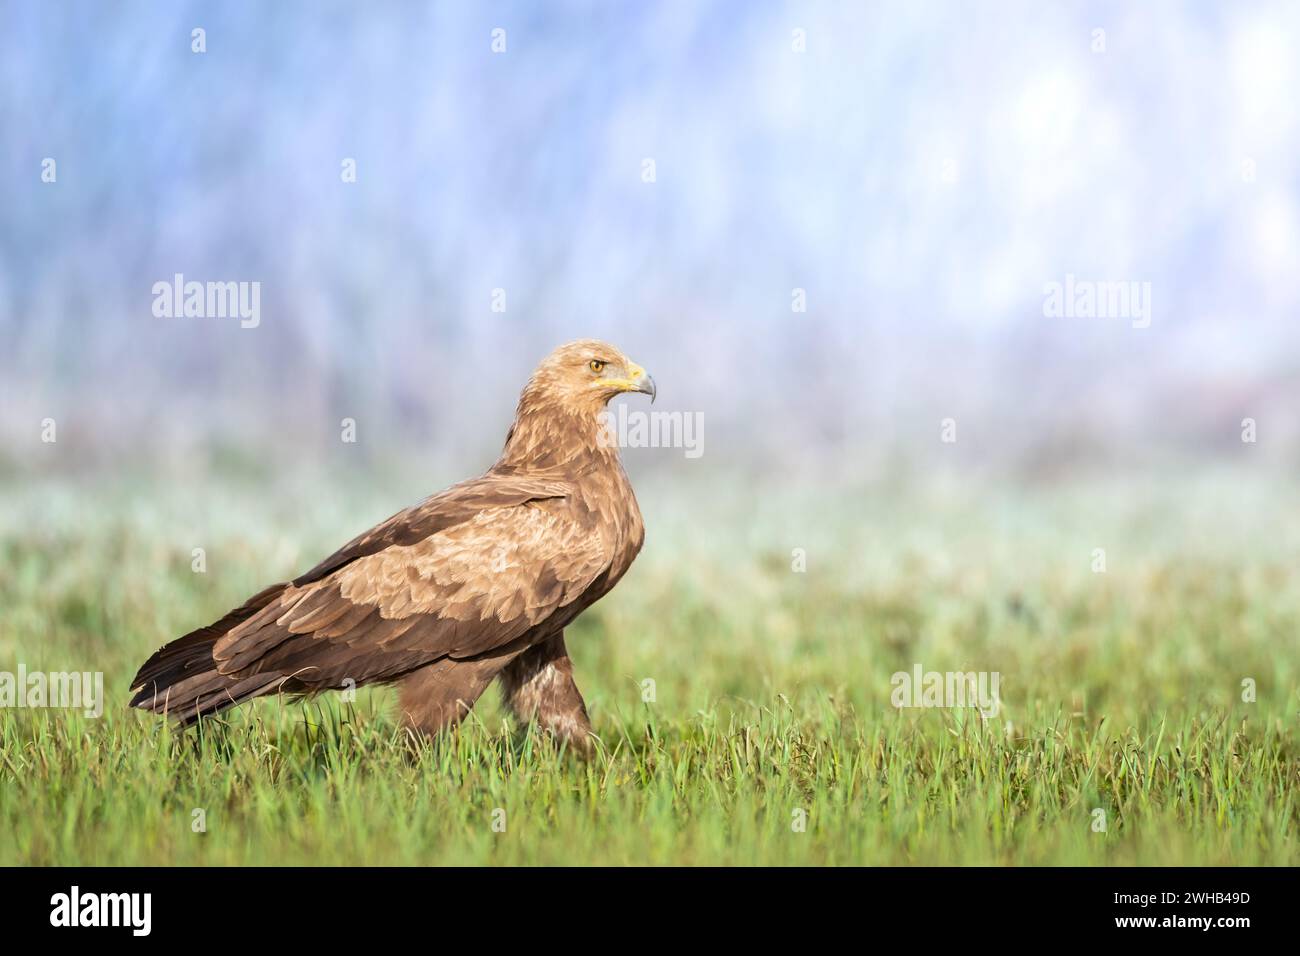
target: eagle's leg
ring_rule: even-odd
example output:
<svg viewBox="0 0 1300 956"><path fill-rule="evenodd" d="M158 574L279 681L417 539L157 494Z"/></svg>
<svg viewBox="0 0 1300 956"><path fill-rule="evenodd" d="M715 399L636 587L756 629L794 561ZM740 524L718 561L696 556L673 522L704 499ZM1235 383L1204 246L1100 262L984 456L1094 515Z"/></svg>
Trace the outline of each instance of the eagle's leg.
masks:
<svg viewBox="0 0 1300 956"><path fill-rule="evenodd" d="M417 734L431 736L458 723L465 717L491 681L515 655L501 657L461 660L444 658L410 673L399 683L399 700L402 723L408 730Z"/></svg>
<svg viewBox="0 0 1300 956"><path fill-rule="evenodd" d="M519 720L526 723L536 718L540 725L568 743L570 747L588 755L592 751L591 726L583 700L573 679L572 664L567 654L562 631L531 647L502 670L501 677L506 702Z"/></svg>

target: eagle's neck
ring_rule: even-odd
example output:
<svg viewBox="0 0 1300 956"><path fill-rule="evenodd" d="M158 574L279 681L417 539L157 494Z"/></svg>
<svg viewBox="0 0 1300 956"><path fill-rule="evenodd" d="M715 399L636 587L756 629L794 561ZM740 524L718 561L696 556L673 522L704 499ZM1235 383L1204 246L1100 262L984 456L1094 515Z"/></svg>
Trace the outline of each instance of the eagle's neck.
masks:
<svg viewBox="0 0 1300 956"><path fill-rule="evenodd" d="M526 405L522 402L506 439L505 446L494 470L516 473L561 470L574 474L593 469L598 470L610 467L621 467L616 443L611 442L599 416L604 409L575 411L558 404Z"/></svg>

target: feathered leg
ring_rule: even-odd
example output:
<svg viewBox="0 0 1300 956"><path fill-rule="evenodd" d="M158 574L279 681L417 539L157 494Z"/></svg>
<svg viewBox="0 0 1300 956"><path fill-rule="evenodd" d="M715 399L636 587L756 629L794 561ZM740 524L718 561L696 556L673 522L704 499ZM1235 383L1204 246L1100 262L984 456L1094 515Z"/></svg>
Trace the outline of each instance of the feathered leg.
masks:
<svg viewBox="0 0 1300 956"><path fill-rule="evenodd" d="M401 680L399 687L399 699L402 723L411 731L430 736L459 723L465 717L491 681L515 655L465 660L441 659L417 670Z"/></svg>
<svg viewBox="0 0 1300 956"><path fill-rule="evenodd" d="M572 667L561 632L528 649L501 671L501 677L506 701L518 719L525 723L534 720L584 754L590 754L592 747L592 729L584 703L574 681Z"/></svg>

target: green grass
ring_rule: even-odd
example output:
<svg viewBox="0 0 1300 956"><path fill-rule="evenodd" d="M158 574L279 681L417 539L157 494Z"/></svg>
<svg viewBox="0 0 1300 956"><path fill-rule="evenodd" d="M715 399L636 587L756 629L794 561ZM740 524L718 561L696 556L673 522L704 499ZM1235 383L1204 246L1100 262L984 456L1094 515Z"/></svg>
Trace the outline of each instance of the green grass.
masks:
<svg viewBox="0 0 1300 956"><path fill-rule="evenodd" d="M186 736L123 706L133 668L160 642L210 620L263 584L288 577L422 489L376 488L341 477L309 496L289 480L268 489L245 480L139 487L49 481L5 488L0 523L0 670L103 670L109 704L101 720L62 710L0 710L0 864L574 864L1296 864L1300 790L1297 744L1300 584L1296 488L1238 475L1123 486L1098 481L1046 488L973 491L937 480L920 487L760 488L723 496L654 474L638 480L650 535L645 552L621 586L570 630L569 644L602 746L591 761L558 751L544 735L510 725L492 692L458 733L417 749L396 728L390 690L363 690L352 705L330 695L301 705L264 700ZM998 670L1004 707L991 721L963 709L894 710L889 676L919 663L927 670ZM191 548L206 548L208 573L191 572ZM1106 548L1107 573L1091 573L1092 549ZM806 549L807 573L792 573L790 550ZM1255 680L1257 701L1242 701L1242 679ZM206 833L192 832L194 810L206 812ZM1094 832L1094 810L1105 811L1106 832ZM494 811L505 810L505 832L493 830ZM655 701L642 701L645 680L654 680Z"/></svg>

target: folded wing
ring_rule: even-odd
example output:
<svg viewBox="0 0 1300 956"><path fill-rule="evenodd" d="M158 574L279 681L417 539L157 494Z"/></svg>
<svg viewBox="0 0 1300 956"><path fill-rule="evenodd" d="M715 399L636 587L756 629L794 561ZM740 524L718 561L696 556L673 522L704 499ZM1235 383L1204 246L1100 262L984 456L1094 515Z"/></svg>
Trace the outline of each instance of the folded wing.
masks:
<svg viewBox="0 0 1300 956"><path fill-rule="evenodd" d="M578 508L561 483L497 482L493 488L477 487L484 479L457 487L385 522L288 586L265 607L218 638L212 652L218 673L243 681L261 674L276 674L312 689L389 680L443 657L466 658L504 648L580 596L609 566L613 548L601 536L597 522Z"/></svg>

